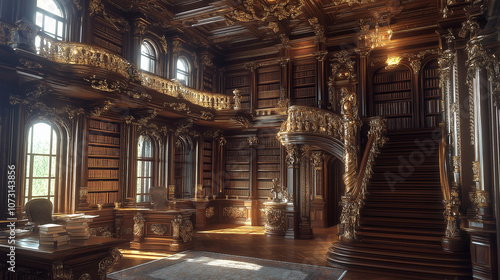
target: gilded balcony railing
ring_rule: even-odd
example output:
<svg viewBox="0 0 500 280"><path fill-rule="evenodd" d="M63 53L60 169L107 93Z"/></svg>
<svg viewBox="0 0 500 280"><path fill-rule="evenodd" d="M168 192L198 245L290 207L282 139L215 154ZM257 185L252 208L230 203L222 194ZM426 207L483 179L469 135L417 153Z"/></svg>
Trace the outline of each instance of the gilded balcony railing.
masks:
<svg viewBox="0 0 500 280"><path fill-rule="evenodd" d="M219 110L232 110L231 101L231 96L200 91L184 86L177 82L160 77L152 74L139 71L128 61L120 56L98 47L77 43L59 41L46 37L38 36L36 48L37 53L47 59L58 63L82 65L95 67L111 71L119 74L129 79L134 78L138 78L143 86L167 95L184 99L194 104L207 108Z"/></svg>

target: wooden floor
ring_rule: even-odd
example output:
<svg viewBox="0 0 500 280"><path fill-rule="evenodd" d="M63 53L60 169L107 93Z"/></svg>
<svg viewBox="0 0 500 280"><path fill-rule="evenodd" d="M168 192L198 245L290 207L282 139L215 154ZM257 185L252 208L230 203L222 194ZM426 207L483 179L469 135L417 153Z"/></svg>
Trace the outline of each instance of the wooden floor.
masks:
<svg viewBox="0 0 500 280"><path fill-rule="evenodd" d="M251 257L307 264L325 266L325 255L330 244L336 240L336 227L324 229L314 229L314 239L308 240L303 240L285 239L281 237L265 236L263 227L240 226L230 225L213 225L202 230L196 231L193 238L194 244L192 250L206 251ZM168 256L173 254L156 251L144 251L130 250L127 245L121 248L124 257L120 261L112 270L116 271ZM396 279L391 277L349 271L342 280L356 280L360 279L381 280Z"/></svg>

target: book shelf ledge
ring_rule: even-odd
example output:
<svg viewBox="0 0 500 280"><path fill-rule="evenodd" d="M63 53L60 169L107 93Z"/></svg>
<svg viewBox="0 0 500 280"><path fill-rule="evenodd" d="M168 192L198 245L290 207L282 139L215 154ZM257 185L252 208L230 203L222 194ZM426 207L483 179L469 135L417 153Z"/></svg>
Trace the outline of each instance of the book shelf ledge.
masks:
<svg viewBox="0 0 500 280"><path fill-rule="evenodd" d="M117 159L121 158L119 156L103 155L88 155L88 157L92 157L95 158L93 157L102 158L108 158Z"/></svg>
<svg viewBox="0 0 500 280"><path fill-rule="evenodd" d="M88 144L94 146L110 147L112 147L119 148L120 146L121 145L114 144L98 143L93 142L89 142Z"/></svg>
<svg viewBox="0 0 500 280"><path fill-rule="evenodd" d="M95 128L89 128L89 132L96 132L107 133L116 135L120 135L120 132L112 131L108 130L104 130Z"/></svg>

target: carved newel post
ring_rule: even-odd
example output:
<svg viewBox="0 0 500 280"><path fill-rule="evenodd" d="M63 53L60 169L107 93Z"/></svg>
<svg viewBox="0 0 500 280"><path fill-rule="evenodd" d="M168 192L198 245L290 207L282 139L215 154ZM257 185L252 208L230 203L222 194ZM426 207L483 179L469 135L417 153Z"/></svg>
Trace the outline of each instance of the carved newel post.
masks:
<svg viewBox="0 0 500 280"><path fill-rule="evenodd" d="M359 211L359 207L356 203L357 199L353 194L356 185L358 162L357 164L358 150L357 140L360 127L360 122L358 114L358 107L356 94L347 90L347 88L341 88L341 108L344 124L344 154L343 156L345 168L345 172L343 178L345 185L345 192L341 199L342 209L339 228L339 236L343 239L352 240L356 237L355 228L357 225L357 212Z"/></svg>
<svg viewBox="0 0 500 280"><path fill-rule="evenodd" d="M270 191L274 196L273 201L264 203L265 209L265 229L266 235L273 235L284 236L286 232L287 226L287 218L286 207L287 207L285 191L278 178L272 179L273 185Z"/></svg>

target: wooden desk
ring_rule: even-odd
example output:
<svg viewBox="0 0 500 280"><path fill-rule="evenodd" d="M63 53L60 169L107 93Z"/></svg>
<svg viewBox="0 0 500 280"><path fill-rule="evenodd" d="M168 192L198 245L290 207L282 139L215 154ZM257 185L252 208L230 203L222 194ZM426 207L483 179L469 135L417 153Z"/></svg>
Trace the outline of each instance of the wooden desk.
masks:
<svg viewBox="0 0 500 280"><path fill-rule="evenodd" d="M107 274L118 261L121 257L121 253L115 247L127 241L125 240L103 237L91 237L87 240L73 240L68 244L56 247L44 246L39 246L38 241L38 236L29 237L16 239L15 260L15 275L6 270L11 266L7 263L8 257L7 255L10 251L10 247L5 239L0 240L0 269L4 272L0 275L0 279L28 279L32 280L59 279L72 279L79 280L98 279L105 280Z"/></svg>

